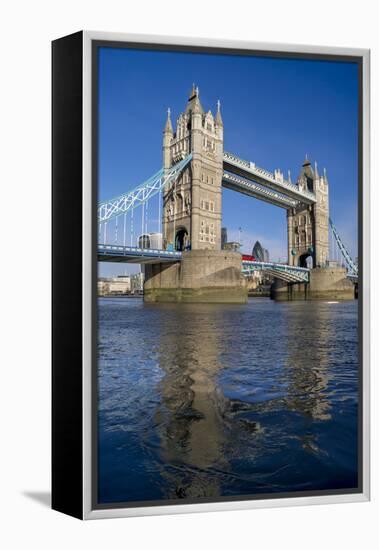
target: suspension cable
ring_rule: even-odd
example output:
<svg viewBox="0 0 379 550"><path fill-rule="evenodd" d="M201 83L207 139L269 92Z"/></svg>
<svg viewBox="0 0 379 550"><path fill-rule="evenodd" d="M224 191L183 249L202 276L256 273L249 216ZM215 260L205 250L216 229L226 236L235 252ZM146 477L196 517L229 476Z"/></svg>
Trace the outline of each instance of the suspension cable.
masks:
<svg viewBox="0 0 379 550"><path fill-rule="evenodd" d="M162 192L160 189L158 196L158 233L161 233L161 204L162 196Z"/></svg>
<svg viewBox="0 0 379 550"><path fill-rule="evenodd" d="M125 248L126 244L126 213L124 213L124 220L123 237L123 245Z"/></svg>
<svg viewBox="0 0 379 550"><path fill-rule="evenodd" d="M131 212L131 236L130 245L132 248L133 244L134 228L133 217L134 219L134 209L132 209Z"/></svg>
<svg viewBox="0 0 379 550"><path fill-rule="evenodd" d="M142 242L144 245L144 237L143 239L144 231L144 217L145 207L145 203L144 201L142 205L141 228ZM141 243L138 243L138 247L140 244Z"/></svg>
<svg viewBox="0 0 379 550"><path fill-rule="evenodd" d="M148 232L148 210L149 200L147 200L145 204L146 204L145 211L145 231L144 231L147 236Z"/></svg>

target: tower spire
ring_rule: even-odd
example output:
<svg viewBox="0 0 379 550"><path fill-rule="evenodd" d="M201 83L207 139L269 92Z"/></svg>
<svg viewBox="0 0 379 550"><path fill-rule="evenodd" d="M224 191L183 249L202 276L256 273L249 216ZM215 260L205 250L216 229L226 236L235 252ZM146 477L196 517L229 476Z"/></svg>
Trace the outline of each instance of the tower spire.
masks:
<svg viewBox="0 0 379 550"><path fill-rule="evenodd" d="M223 126L223 123L221 113L221 103L219 99L217 101L217 111L216 115L215 122L217 126Z"/></svg>
<svg viewBox="0 0 379 550"><path fill-rule="evenodd" d="M197 95L198 95L198 87L193 82L192 87L189 97L189 101Z"/></svg>
<svg viewBox="0 0 379 550"><path fill-rule="evenodd" d="M166 124L164 130L165 133L173 133L173 129L171 121L171 110L169 107L167 110L167 117Z"/></svg>
<svg viewBox="0 0 379 550"><path fill-rule="evenodd" d="M314 174L315 178L319 178L318 168L317 161L315 161L315 163Z"/></svg>
<svg viewBox="0 0 379 550"><path fill-rule="evenodd" d="M199 88L193 83L192 89L189 97L186 109L186 113L190 112L203 114L204 112L200 102L199 95Z"/></svg>

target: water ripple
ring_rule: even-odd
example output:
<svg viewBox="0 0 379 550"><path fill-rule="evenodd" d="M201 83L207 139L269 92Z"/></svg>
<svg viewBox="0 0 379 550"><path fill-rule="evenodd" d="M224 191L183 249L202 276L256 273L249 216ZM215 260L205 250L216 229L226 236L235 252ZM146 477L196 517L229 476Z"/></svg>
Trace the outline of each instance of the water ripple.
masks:
<svg viewBox="0 0 379 550"><path fill-rule="evenodd" d="M247 306L193 304L148 306L138 299L101 299L99 303L99 335L98 358L99 400L99 501L106 502L212 497L308 490L349 488L357 485L357 391L358 377L357 302L332 304L309 302L277 303L264 299L251 300Z"/></svg>

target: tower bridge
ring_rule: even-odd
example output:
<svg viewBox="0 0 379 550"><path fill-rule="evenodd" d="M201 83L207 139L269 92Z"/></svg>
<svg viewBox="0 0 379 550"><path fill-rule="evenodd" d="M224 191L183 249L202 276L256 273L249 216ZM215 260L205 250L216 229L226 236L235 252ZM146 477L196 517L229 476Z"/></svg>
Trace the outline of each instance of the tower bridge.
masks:
<svg viewBox="0 0 379 550"><path fill-rule="evenodd" d="M163 133L163 167L141 184L119 196L98 205L99 236L98 261L142 263L145 267L145 299L151 301L245 301L247 294L243 276L262 270L278 281L272 293L279 299L292 299L296 297L351 297L354 290L350 280L358 279L358 268L348 252L329 216L329 184L326 172L319 174L316 163L313 167L307 156L302 165L299 176L295 184L278 169L272 172L223 149L224 129L219 100L215 115L210 110L205 112L200 101L199 90L193 86L184 112L179 114L174 132L169 109ZM227 188L285 209L287 218L288 259L286 264L242 260L240 253L221 250L222 188ZM142 236L147 233L149 212L155 199L158 212L158 235L163 235L160 247L153 249L134 242L137 221L134 212L140 211ZM330 261L329 246L329 228L347 268L341 267ZM112 240L109 228L113 222L116 237ZM130 235L130 246L126 241Z"/></svg>

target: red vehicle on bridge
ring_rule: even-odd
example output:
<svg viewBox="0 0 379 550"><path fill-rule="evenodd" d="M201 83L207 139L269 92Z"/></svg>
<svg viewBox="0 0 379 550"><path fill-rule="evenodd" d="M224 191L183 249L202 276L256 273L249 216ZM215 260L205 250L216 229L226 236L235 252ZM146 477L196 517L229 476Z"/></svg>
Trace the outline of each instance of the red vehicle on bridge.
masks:
<svg viewBox="0 0 379 550"><path fill-rule="evenodd" d="M242 261L256 261L256 260L255 256L252 255L242 254Z"/></svg>

